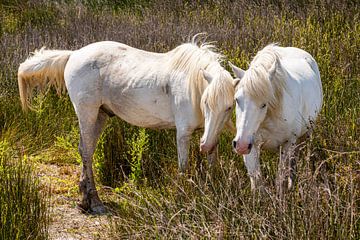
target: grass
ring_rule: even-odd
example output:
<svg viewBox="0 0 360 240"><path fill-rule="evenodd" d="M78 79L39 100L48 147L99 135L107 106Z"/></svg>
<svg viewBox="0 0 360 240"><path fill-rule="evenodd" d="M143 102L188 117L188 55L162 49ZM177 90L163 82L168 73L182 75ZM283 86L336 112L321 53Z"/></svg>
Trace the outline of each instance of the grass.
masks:
<svg viewBox="0 0 360 240"><path fill-rule="evenodd" d="M47 239L48 235L49 212L48 214L49 204L47 199L49 195L48 189L44 189L44 187L40 185L39 181L34 175L33 169L25 159L20 159L5 140L0 143L0 239Z"/></svg>
<svg viewBox="0 0 360 240"><path fill-rule="evenodd" d="M198 151L200 133L195 134L191 142L189 175L185 178L177 177L177 157L174 131L141 130L117 119L110 120L99 142L95 157L95 166L98 182L112 187L114 193L102 195L114 212L113 238L216 238L323 239L360 239L359 201L360 137L360 56L360 6L355 0L340 1L329 4L325 0L309 1L266 0L262 1L184 1L180 0L134 1L53 1L31 0L27 1L0 1L0 52L4 54L0 61L0 139L10 144L12 148L31 157L32 161L39 161L50 164L80 164L77 152L78 136L77 119L67 96L57 97L51 90L46 97L39 96L34 99L36 111L25 114L20 109L16 77L17 68L30 52L45 45L50 48L63 49L77 49L94 41L113 40L150 51L164 52L190 39L195 33L206 32L228 59L245 69L257 51L273 41L282 45L303 48L314 56L319 65L324 91L324 105L312 139L302 144L296 188L283 199L276 198L274 186L278 157L277 153L262 152L261 165L265 180L264 191L252 195L245 168L240 157L232 153L230 144L232 136L224 133L220 140L218 166L209 173L204 158ZM128 181L134 178L141 181Z"/></svg>

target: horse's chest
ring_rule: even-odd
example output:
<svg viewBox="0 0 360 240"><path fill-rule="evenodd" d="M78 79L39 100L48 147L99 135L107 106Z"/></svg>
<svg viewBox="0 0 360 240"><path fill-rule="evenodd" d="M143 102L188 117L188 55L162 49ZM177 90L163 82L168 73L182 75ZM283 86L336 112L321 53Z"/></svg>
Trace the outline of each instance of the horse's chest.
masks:
<svg viewBox="0 0 360 240"><path fill-rule="evenodd" d="M274 149L286 142L289 136L289 130L288 130L286 125L284 124L273 122L265 122L259 129L257 133L257 140L261 143L263 148L268 149Z"/></svg>
<svg viewBox="0 0 360 240"><path fill-rule="evenodd" d="M121 91L123 92L116 98L112 98L112 105L117 116L132 124L143 127L164 128L174 127L174 115L172 110L171 101L171 97L168 91L168 89L160 87L154 88L134 88Z"/></svg>

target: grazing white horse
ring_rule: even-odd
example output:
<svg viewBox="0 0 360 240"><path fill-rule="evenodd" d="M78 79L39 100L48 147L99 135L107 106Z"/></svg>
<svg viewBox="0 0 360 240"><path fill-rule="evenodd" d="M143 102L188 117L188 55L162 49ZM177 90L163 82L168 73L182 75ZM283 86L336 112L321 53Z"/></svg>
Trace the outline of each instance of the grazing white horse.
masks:
<svg viewBox="0 0 360 240"><path fill-rule="evenodd" d="M59 93L66 87L78 118L80 129L80 138L79 151L82 158L83 166L79 187L84 197L80 205L84 210L99 213L106 211L98 196L94 182L92 166L92 159L96 144L108 115L115 115L133 125L151 128L176 128L176 133L179 169L184 172L187 166L189 141L192 133L195 129L205 126L200 148L204 152L212 153L216 146L218 136L225 124L231 128L230 116L232 111L234 91L234 80L229 73L220 65L222 56L212 50L212 46L208 44L197 45L194 38L192 42L183 44L166 53L156 53L140 50L120 43L108 41L94 43L75 51L49 50L42 49L37 51L20 66L18 72L18 81L21 100L24 110L30 106L31 95L34 87L43 87L47 85L54 85Z"/></svg>
<svg viewBox="0 0 360 240"><path fill-rule="evenodd" d="M251 63L249 69L245 71L231 64L234 73L238 79L235 96L236 106L236 124L237 132L233 142L233 147L236 152L243 155L245 164L251 181L251 188L255 188L257 180L261 177L259 158L260 147L272 149L282 146L279 164L277 182L278 189L282 195L282 186L285 182L285 175L289 175L288 184L289 189L293 182L295 162L294 150L297 140L311 129L312 123L316 118L322 107L323 96L319 70L316 62L311 55L303 50L292 47L282 47L272 44L267 46L257 54Z"/></svg>

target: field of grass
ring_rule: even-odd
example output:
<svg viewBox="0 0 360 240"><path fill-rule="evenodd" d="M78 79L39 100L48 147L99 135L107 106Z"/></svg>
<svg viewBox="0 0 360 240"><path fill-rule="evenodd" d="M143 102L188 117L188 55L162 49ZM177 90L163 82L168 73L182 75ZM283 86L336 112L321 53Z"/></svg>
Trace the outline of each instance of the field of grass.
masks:
<svg viewBox="0 0 360 240"><path fill-rule="evenodd" d="M195 134L191 143L189 174L185 177L178 177L175 131L171 130L161 131L137 128L114 118L109 120L98 144L94 164L100 195L111 212L109 234L115 239L132 238L146 239L153 238L169 239L175 238L302 239L360 239L360 15L360 5L357 1L345 0L330 3L326 0L302 1L278 0L244 1L209 0L205 1L163 0L150 1L144 0L76 0L56 1L34 0L0 0L0 147L5 143L10 146L1 151L11 156L5 159L27 159L26 164L48 166L54 165L80 168L80 158L76 148L79 140L77 119L67 94L59 97L50 89L46 96L38 95L32 100L36 110L26 114L21 111L16 77L18 65L33 51L43 46L53 49L77 49L95 41L112 40L150 51L165 52L190 39L195 33L208 32L208 41L215 41L218 48L226 57L241 68L246 69L253 56L268 43L276 42L283 46L292 46L301 48L313 55L319 65L324 91L324 104L313 135L301 145L297 182L294 190L281 199L276 196L274 185L278 159L278 153L262 151L261 166L264 177L264 191L256 193L250 192L250 183L241 157L231 151L231 135L225 132L220 138L218 163L214 169L208 169L205 157L198 152L201 131ZM44 215L43 225L30 228L40 234L45 233L49 223L46 219L48 209L38 205L41 213L28 221L35 222ZM58 193L78 199L77 182L71 178ZM28 198L34 204L48 201L48 194L40 194L41 200L36 197ZM33 177L36 171L24 173L24 181L38 181ZM19 191L30 192L33 184L26 185ZM0 183L5 179L0 165ZM5 187L1 197L6 196L10 188ZM14 226L23 222L15 218ZM10 165L18 169L23 165ZM1 232L6 227L1 223Z"/></svg>

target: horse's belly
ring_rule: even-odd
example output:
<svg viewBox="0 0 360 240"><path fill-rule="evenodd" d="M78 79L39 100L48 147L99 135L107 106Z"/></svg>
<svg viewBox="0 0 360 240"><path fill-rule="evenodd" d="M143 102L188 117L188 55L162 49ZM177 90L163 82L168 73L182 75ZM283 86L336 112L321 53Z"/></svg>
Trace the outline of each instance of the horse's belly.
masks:
<svg viewBox="0 0 360 240"><path fill-rule="evenodd" d="M157 88L153 89L144 89L140 88L138 89L134 88L136 89L127 90L120 94L118 98L111 102L111 109L117 116L131 124L142 127L157 128L170 128L175 127L173 111L171 105L171 97L160 89Z"/></svg>

